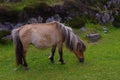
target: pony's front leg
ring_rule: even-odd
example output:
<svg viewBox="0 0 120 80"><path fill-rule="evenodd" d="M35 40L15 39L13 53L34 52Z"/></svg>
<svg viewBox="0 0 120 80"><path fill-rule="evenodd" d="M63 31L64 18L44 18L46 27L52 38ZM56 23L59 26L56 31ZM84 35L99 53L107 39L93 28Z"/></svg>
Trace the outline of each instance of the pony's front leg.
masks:
<svg viewBox="0 0 120 80"><path fill-rule="evenodd" d="M62 45L59 45L58 51L59 53L59 61L62 63L60 64L65 64L64 60L63 59L63 52Z"/></svg>
<svg viewBox="0 0 120 80"><path fill-rule="evenodd" d="M51 52L49 57L48 58L50 59L51 63L54 63L54 54L56 49L56 45L55 45L53 46L52 47Z"/></svg>
<svg viewBox="0 0 120 80"><path fill-rule="evenodd" d="M26 70L30 69L29 68L26 60L26 54L28 50L29 44L30 43L24 42L23 45L23 51L24 49L23 54L23 59L22 57L23 62L23 66L25 69ZM25 45L25 43L26 43L26 44Z"/></svg>

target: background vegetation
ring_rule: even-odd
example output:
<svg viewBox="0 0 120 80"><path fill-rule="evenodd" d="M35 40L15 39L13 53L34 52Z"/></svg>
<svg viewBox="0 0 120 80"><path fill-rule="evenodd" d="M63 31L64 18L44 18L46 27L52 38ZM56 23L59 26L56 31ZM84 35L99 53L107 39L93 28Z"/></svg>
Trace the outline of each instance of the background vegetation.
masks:
<svg viewBox="0 0 120 80"><path fill-rule="evenodd" d="M0 5L0 9L1 8L9 10L22 10L26 7L29 6L34 7L34 6L39 4L42 3L46 3L52 6L52 5L61 4L63 3L63 0L24 0L21 2L7 2L4 0L5 1L1 1ZM8 1L9 1L10 0L8 0Z"/></svg>
<svg viewBox="0 0 120 80"><path fill-rule="evenodd" d="M120 12L120 1L118 0L99 0L101 1L93 0L35 0L37 1L33 0L4 0L0 2L0 20L1 22L5 22L6 21L15 23L16 22L24 22L33 17L35 17L42 16L44 19L43 23L49 17L50 17L56 14L59 14L62 19L62 22L65 22L70 18L70 22L68 20L67 22L72 23L71 22L71 18L73 22L74 21L76 20L76 23L70 25L70 26L75 27L77 23L80 23L82 25L89 21L93 23L99 23L103 25L106 25L106 23L114 23L112 24L116 27L118 27L120 26L119 24L120 18L119 20ZM14 1L21 1L19 2L12 2Z"/></svg>
<svg viewBox="0 0 120 80"><path fill-rule="evenodd" d="M64 45L63 55L64 53L64 59L67 63L65 65L61 65L58 61L58 52L56 52L55 57L55 64L50 63L49 59L48 58L50 51L50 47L49 49L39 50L34 47L31 45L28 51L27 55L27 59L30 69L31 70L26 71L21 67L17 67L18 69L16 70L14 49L12 41L5 44L0 43L0 80L49 80L101 80L120 80L119 73L120 75L120 68L119 70L120 62L120 44L120 39L119 34L120 36L120 29L117 27L120 27L120 5L118 5L120 1L118 0L20 0L23 2L8 2L11 0L0 0L0 23L9 22L15 24L22 22L24 23L24 22L33 17L37 17L41 14L45 14L41 16L45 18L52 16L57 13L58 14L62 17L62 21L73 28L75 33L84 41L87 47L87 49L85 53L85 63L79 63L75 55L70 52ZM97 42L95 43L88 43L88 41L85 37L85 35L92 32L99 33L100 33L102 38ZM107 26L108 30L107 34L103 32L103 26ZM108 2L111 2L109 1L114 1L119 2L114 4L112 3L110 7L108 7ZM84 27L88 31L82 32L79 27ZM23 13L27 14L27 18L24 18L24 15L20 16L18 15L22 13ZM106 17L102 17L105 15L109 15L110 18ZM51 10L53 10L54 13L51 13ZM113 18L115 19L111 22L110 22ZM0 38L2 36L1 32L0 34ZM96 17L96 14L98 14L98 17ZM55 9L56 12L54 12ZM67 20L66 18L67 15Z"/></svg>

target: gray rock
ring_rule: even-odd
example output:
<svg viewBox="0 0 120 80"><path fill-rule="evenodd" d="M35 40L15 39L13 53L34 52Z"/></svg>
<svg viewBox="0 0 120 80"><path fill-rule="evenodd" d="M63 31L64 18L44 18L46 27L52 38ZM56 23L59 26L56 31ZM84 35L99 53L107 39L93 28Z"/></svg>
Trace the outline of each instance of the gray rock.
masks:
<svg viewBox="0 0 120 80"><path fill-rule="evenodd" d="M4 37L1 39L8 40L12 40L12 35L8 35Z"/></svg>
<svg viewBox="0 0 120 80"><path fill-rule="evenodd" d="M23 23L18 23L14 26L13 30L14 29L21 27L21 26L25 24Z"/></svg>
<svg viewBox="0 0 120 80"><path fill-rule="evenodd" d="M56 13L53 17L55 21L61 22L61 17L57 14Z"/></svg>
<svg viewBox="0 0 120 80"><path fill-rule="evenodd" d="M106 13L104 13L102 17L102 22L105 23L109 22L110 18L110 14Z"/></svg>
<svg viewBox="0 0 120 80"><path fill-rule="evenodd" d="M89 41L89 42L93 42L93 43L98 41L100 38L101 37L99 33L93 33L95 34L91 33L89 34L87 34L86 37Z"/></svg>
<svg viewBox="0 0 120 80"><path fill-rule="evenodd" d="M39 21L35 18L31 18L26 22L29 24L39 23L37 22Z"/></svg>
<svg viewBox="0 0 120 80"><path fill-rule="evenodd" d="M5 26L8 30L12 30L14 26L13 24L9 22L5 22L4 24Z"/></svg>
<svg viewBox="0 0 120 80"><path fill-rule="evenodd" d="M108 32L108 28L105 26L103 26L103 30L105 34L106 33Z"/></svg>
<svg viewBox="0 0 120 80"><path fill-rule="evenodd" d="M80 29L81 31L86 32L87 30L85 27L81 27Z"/></svg>
<svg viewBox="0 0 120 80"><path fill-rule="evenodd" d="M6 23L1 24L3 23L0 23L0 31L5 30L12 30L13 26L13 24L8 22L4 22Z"/></svg>
<svg viewBox="0 0 120 80"><path fill-rule="evenodd" d="M46 19L46 23L50 22L55 21L61 22L61 18L58 14L54 14L56 15L49 17L50 18Z"/></svg>
<svg viewBox="0 0 120 80"><path fill-rule="evenodd" d="M38 16L37 21L38 19L38 23L42 23L43 22L43 18L40 16Z"/></svg>
<svg viewBox="0 0 120 80"><path fill-rule="evenodd" d="M48 17L50 18L46 19L46 23L48 23L54 21L54 18L52 17Z"/></svg>

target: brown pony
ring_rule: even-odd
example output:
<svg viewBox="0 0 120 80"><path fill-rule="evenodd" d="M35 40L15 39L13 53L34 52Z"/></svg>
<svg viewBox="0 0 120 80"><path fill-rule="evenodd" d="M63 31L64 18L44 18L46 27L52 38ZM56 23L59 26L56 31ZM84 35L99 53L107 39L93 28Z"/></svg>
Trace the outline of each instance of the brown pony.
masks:
<svg viewBox="0 0 120 80"><path fill-rule="evenodd" d="M27 70L28 66L26 60L26 53L30 44L33 44L35 47L40 48L45 48L52 47L50 56L49 57L50 60L53 64L54 62L54 54L56 49L56 45L58 48L59 56L59 60L63 65L64 63L64 61L62 55L63 51L62 49L63 43L64 41L68 49L74 53L76 55L80 62L84 62L84 52L86 48L84 44L73 32L71 28L66 26L61 23L55 21L53 22L47 23L33 24L29 24L22 26L19 28L15 29L12 31L13 41L15 46L16 60L17 65L23 65Z"/></svg>

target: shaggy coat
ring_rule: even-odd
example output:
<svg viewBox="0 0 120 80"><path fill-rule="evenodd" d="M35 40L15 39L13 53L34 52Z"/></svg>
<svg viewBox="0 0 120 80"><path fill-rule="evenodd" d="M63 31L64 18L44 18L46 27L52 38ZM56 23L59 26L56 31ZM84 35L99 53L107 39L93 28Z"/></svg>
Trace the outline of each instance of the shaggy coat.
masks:
<svg viewBox="0 0 120 80"><path fill-rule="evenodd" d="M53 22L47 23L29 24L22 26L19 28L15 29L12 31L13 41L15 46L16 60L17 65L21 64L25 66L27 66L26 60L25 56L26 58L26 53L28 49L29 45L29 44L33 44L35 47L40 48L45 48L52 47L50 58L52 62L53 60L54 53L57 45L58 48L60 57L59 61L61 61L61 63L64 63L62 57L62 49L63 43L64 41L68 49L75 53L75 54L82 63L84 60L84 56L83 54L86 48L83 42L75 35L70 27L68 27L61 23L55 21Z"/></svg>

